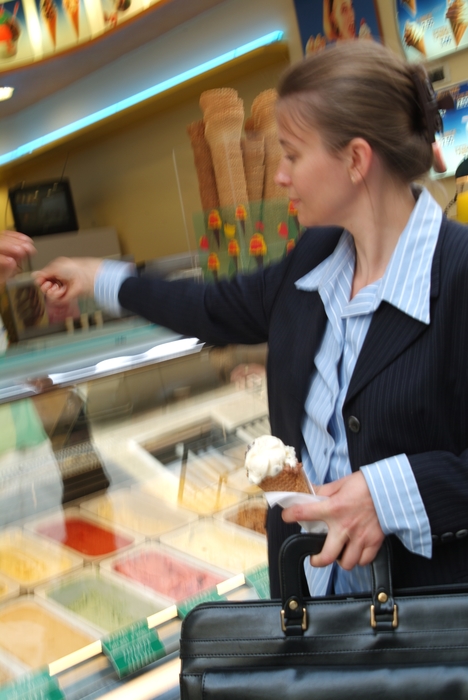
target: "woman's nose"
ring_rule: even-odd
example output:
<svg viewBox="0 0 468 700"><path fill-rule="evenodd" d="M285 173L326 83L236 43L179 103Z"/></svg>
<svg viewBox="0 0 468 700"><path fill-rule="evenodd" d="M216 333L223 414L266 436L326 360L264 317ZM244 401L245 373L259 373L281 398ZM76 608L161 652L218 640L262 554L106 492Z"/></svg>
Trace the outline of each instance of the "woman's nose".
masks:
<svg viewBox="0 0 468 700"><path fill-rule="evenodd" d="M275 183L280 186L284 187L288 187L290 183L290 179L288 174L284 168L283 163L280 164L274 178Z"/></svg>

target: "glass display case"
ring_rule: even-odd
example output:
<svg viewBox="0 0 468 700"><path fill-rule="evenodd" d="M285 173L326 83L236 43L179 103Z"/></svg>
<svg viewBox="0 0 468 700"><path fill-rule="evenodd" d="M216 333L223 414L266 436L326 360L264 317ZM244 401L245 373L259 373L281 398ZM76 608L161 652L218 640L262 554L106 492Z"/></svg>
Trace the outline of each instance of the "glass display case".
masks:
<svg viewBox="0 0 468 700"><path fill-rule="evenodd" d="M248 481L243 468L246 446L254 437L269 432L265 382L257 355L264 356L264 348L208 348L196 338L186 338L133 317L102 326L39 338L11 347L0 361L0 700L24 697L75 700L89 698L178 698L178 652L180 624L191 607L204 600L268 597L267 553L264 525L266 504L259 490ZM236 372L237 382L229 379L236 364L247 371Z"/></svg>

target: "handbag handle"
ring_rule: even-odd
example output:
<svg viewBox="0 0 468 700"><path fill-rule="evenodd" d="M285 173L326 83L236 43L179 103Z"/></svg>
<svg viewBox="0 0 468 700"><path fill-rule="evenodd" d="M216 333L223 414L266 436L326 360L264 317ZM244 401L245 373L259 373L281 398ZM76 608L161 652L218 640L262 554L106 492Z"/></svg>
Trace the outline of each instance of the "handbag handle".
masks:
<svg viewBox="0 0 468 700"><path fill-rule="evenodd" d="M306 556L317 554L321 551L326 538L326 534L308 533L292 535L285 540L280 550L279 559L280 582L282 603L281 618L282 631L287 635L301 635L308 627L307 612L301 585L301 572ZM370 607L370 626L377 631L389 631L395 629L398 624L398 618L397 607L394 601L391 569L390 552L386 539L371 565L372 579L372 601Z"/></svg>

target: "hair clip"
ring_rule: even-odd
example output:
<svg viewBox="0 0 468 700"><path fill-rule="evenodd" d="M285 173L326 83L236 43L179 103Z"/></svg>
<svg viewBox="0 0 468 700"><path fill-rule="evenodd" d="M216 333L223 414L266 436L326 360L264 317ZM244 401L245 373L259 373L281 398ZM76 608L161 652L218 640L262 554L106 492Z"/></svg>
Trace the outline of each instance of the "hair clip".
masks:
<svg viewBox="0 0 468 700"><path fill-rule="evenodd" d="M423 68L419 66L419 69L414 70L411 75L417 94L417 103L419 108L421 120L421 127L426 133L430 143L435 142L435 133L443 133L443 124L440 109L450 109L454 107L454 101L450 93L445 93L438 98L427 74Z"/></svg>

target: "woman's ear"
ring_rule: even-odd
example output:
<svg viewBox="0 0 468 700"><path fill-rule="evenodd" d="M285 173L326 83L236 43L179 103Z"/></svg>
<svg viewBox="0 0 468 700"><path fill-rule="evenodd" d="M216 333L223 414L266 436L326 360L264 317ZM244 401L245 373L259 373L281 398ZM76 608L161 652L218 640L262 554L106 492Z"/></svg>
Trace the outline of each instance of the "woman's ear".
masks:
<svg viewBox="0 0 468 700"><path fill-rule="evenodd" d="M433 164L434 170L438 173L442 173L446 172L447 168L445 160L441 146L437 141L432 144L433 154Z"/></svg>
<svg viewBox="0 0 468 700"><path fill-rule="evenodd" d="M359 138L353 138L348 144L345 149L345 156L351 181L355 184L359 183L365 179L371 167L374 155L371 147L365 139Z"/></svg>

